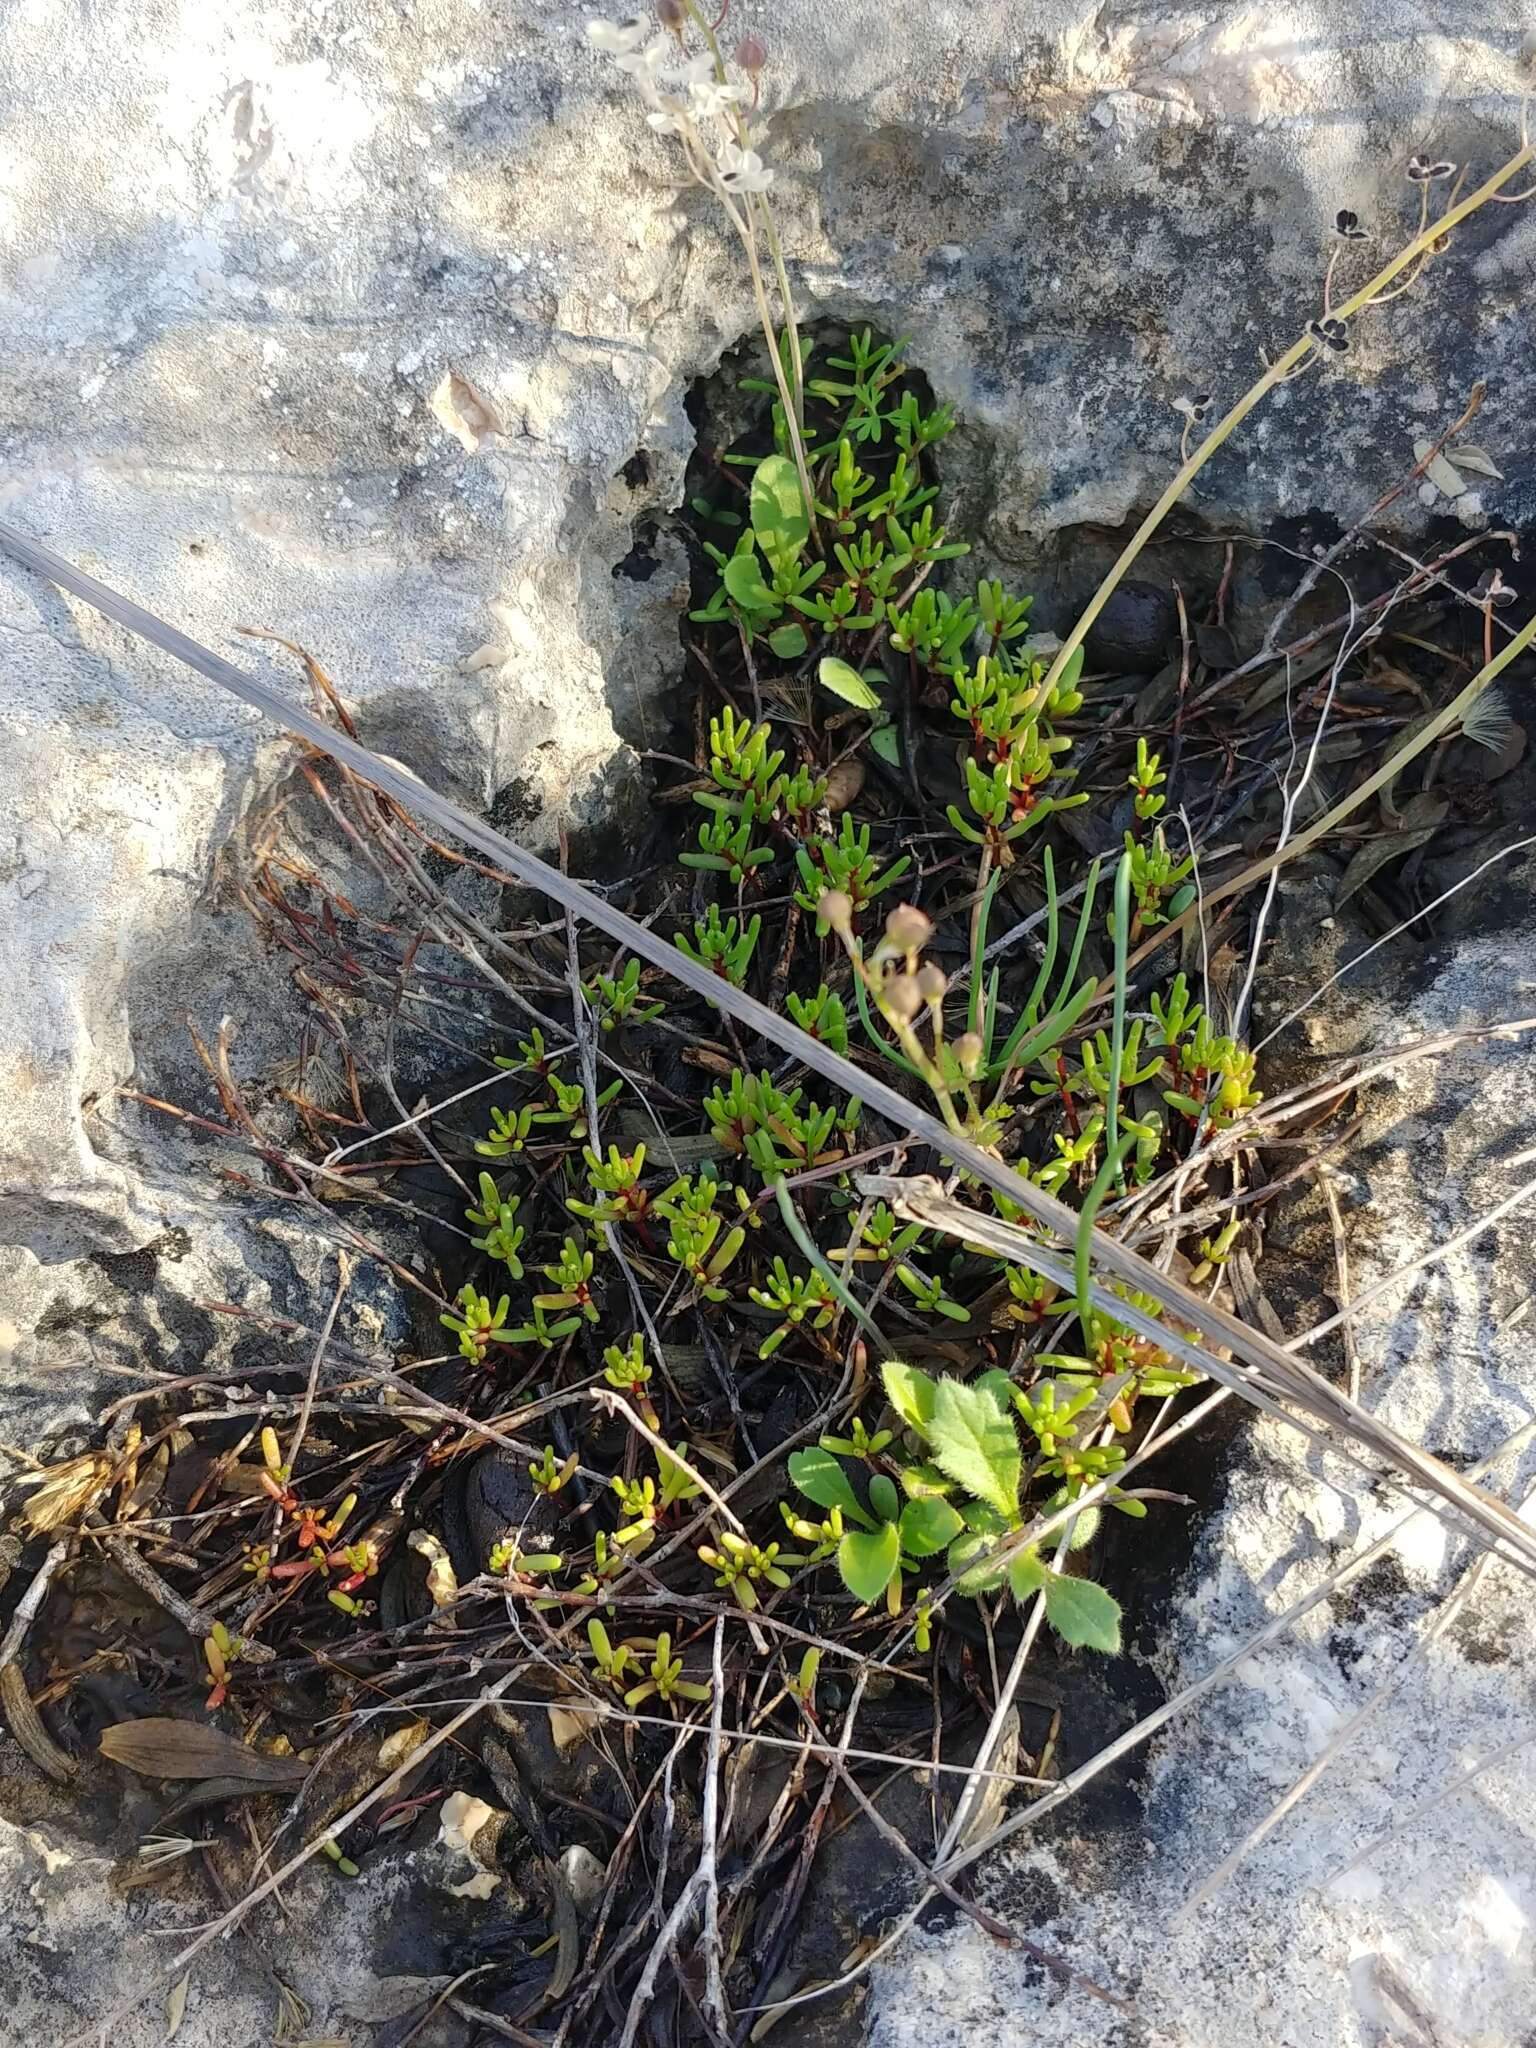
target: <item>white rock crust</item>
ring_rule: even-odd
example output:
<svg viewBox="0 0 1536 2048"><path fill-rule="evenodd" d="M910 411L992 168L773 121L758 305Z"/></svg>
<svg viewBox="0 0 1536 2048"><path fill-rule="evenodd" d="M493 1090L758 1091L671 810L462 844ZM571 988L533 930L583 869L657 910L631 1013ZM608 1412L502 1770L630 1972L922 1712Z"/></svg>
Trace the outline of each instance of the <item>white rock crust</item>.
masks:
<svg viewBox="0 0 1536 2048"><path fill-rule="evenodd" d="M359 708L365 737L479 802L514 786L539 837L555 810L590 806L668 669L682 587L680 550L663 533L648 580L613 579L639 510L678 503L688 385L752 324L741 263L621 77L589 49L575 5L309 0L257 13L233 0L96 9L69 28L40 0L7 12L0 154L0 510L217 646L241 623L267 626L312 649ZM1403 213L1402 161L1419 145L1491 166L1513 135L1525 17L1519 1L1456 0L1431 23L1407 0L1376 0L1356 24L1320 2L1280 9L991 0L967 9L743 3L732 23L767 40L763 141L808 310L897 328L968 426L957 459L962 510L1000 556L1029 556L1066 525L1117 521L1153 493L1178 445L1177 397L1230 392L1311 313L1335 210L1349 205L1384 243ZM0 1201L8 1235L47 1260L141 1243L155 1221L141 1186L98 1155L79 1111L179 1034L181 1011L224 978L253 1026L271 990L247 968L239 926L209 919L212 858L281 762L240 709L0 564L8 823L0 832L0 957L13 998L0 1025ZM1344 508L1398 472L1412 439L1459 407L1474 372L1493 381L1487 440L1520 420L1532 372L1518 305L1532 265L1527 218L1501 209L1471 236L1476 295L1458 278L1424 313L1368 322L1346 364L1281 395L1246 445L1208 474L1200 504L1215 519Z"/></svg>

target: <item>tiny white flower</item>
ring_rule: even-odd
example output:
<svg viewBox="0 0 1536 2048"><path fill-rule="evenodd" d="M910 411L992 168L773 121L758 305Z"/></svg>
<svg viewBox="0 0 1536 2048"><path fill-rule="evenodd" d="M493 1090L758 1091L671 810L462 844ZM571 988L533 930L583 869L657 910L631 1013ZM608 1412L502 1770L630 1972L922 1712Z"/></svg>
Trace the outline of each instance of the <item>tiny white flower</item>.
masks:
<svg viewBox="0 0 1536 2048"><path fill-rule="evenodd" d="M729 192L764 193L771 187L774 173L764 165L760 156L754 149L742 149L735 141L727 140L722 144L716 160L716 167L722 184Z"/></svg>
<svg viewBox="0 0 1536 2048"><path fill-rule="evenodd" d="M670 44L666 35L658 34L643 48L633 47L618 55L616 60L619 69L634 77L643 91L654 91L657 73L670 52Z"/></svg>
<svg viewBox="0 0 1536 2048"><path fill-rule="evenodd" d="M740 85L727 83L718 78L713 57L707 53L701 53L684 64L681 75L692 113L697 120L715 119L726 108L750 98L747 89Z"/></svg>
<svg viewBox="0 0 1536 2048"><path fill-rule="evenodd" d="M746 100L748 96L746 89L739 85L720 82L712 76L704 81L690 84L689 94L691 111L697 120L709 120L717 118L728 107Z"/></svg>
<svg viewBox="0 0 1536 2048"><path fill-rule="evenodd" d="M662 101L645 116L650 127L661 135L686 133L687 123L681 109Z"/></svg>
<svg viewBox="0 0 1536 2048"><path fill-rule="evenodd" d="M629 17L621 24L602 19L594 19L587 22L586 33L591 44L602 53L618 57L629 56L645 42L650 30L650 23L641 17Z"/></svg>

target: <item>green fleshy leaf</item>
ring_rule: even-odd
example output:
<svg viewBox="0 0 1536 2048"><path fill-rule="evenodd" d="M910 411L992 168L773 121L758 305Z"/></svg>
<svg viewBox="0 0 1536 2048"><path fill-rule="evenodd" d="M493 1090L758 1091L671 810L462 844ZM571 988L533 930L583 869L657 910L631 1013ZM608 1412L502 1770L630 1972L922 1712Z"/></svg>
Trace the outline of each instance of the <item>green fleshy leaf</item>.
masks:
<svg viewBox="0 0 1536 2048"><path fill-rule="evenodd" d="M722 573L727 592L735 602L747 610L757 612L777 610L777 603L763 576L761 564L755 551L731 556Z"/></svg>
<svg viewBox="0 0 1536 2048"><path fill-rule="evenodd" d="M881 1367L887 1399L904 1424L926 1439L933 1418L938 1382L920 1370L897 1360L886 1360Z"/></svg>
<svg viewBox="0 0 1536 2048"><path fill-rule="evenodd" d="M773 652L782 659L792 660L804 655L808 645L807 635L802 627L794 623L788 623L773 630L768 636L769 645Z"/></svg>
<svg viewBox="0 0 1536 2048"><path fill-rule="evenodd" d="M1104 1588L1091 1581L1049 1573L1045 1581L1046 1613L1053 1629L1070 1645L1111 1655L1121 1649L1121 1608Z"/></svg>
<svg viewBox="0 0 1536 2048"><path fill-rule="evenodd" d="M840 1508L862 1521L866 1518L842 1465L833 1455L816 1445L791 1454L788 1460L788 1472L791 1481L800 1492L817 1505L827 1509Z"/></svg>
<svg viewBox="0 0 1536 2048"><path fill-rule="evenodd" d="M927 1558L946 1548L960 1532L963 1526L959 1515L946 1501L932 1497L910 1500L902 1512L899 1525L902 1551L914 1558Z"/></svg>
<svg viewBox="0 0 1536 2048"><path fill-rule="evenodd" d="M876 1517L882 1522L895 1522L901 1513L900 1498L894 1483L886 1474L875 1474L869 1481L869 1496L870 1506Z"/></svg>
<svg viewBox="0 0 1536 2048"><path fill-rule="evenodd" d="M838 1568L848 1591L860 1602L867 1604L877 1600L885 1591L898 1565L900 1552L899 1532L895 1523L884 1523L872 1532L851 1531L842 1538L837 1551Z"/></svg>
<svg viewBox="0 0 1536 2048"><path fill-rule="evenodd" d="M897 768L900 764L899 741L895 724L885 724L874 729L870 735L870 745L873 751L890 766Z"/></svg>
<svg viewBox="0 0 1536 2048"><path fill-rule="evenodd" d="M1064 691L1074 688L1077 684L1084 666L1084 646L1080 643L1064 666L1057 680L1056 687Z"/></svg>
<svg viewBox="0 0 1536 2048"><path fill-rule="evenodd" d="M758 465L751 488L750 509L752 529L767 558L776 563L789 563L799 555L809 535L809 521L794 461L785 455L770 455Z"/></svg>
<svg viewBox="0 0 1536 2048"><path fill-rule="evenodd" d="M820 684L839 698L861 710L876 711L881 708L881 700L878 694L850 664L836 657L828 656L820 662L818 672Z"/></svg>
<svg viewBox="0 0 1536 2048"><path fill-rule="evenodd" d="M1018 1438L1011 1420L1001 1412L991 1392L946 1378L938 1382L928 1435L937 1464L966 1490L1010 1521L1018 1516L1021 1460Z"/></svg>

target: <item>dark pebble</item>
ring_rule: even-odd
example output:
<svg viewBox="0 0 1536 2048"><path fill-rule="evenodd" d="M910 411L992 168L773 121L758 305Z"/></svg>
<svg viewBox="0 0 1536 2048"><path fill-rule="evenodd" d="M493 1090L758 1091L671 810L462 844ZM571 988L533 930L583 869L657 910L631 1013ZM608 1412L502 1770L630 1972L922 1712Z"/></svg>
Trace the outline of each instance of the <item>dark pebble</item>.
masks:
<svg viewBox="0 0 1536 2048"><path fill-rule="evenodd" d="M1144 581L1128 580L1116 588L1086 637L1086 664L1090 670L1103 670L1117 674L1151 672L1159 668L1173 650L1179 637L1176 602L1168 588Z"/></svg>
<svg viewBox="0 0 1536 2048"><path fill-rule="evenodd" d="M549 1501L534 1488L528 1476L526 1462L499 1447L492 1447L475 1458L460 1480L451 1479L444 1498L444 1538L461 1581L485 1569L491 1549L502 1540L518 1541L525 1550L536 1550L549 1533L554 1518Z"/></svg>

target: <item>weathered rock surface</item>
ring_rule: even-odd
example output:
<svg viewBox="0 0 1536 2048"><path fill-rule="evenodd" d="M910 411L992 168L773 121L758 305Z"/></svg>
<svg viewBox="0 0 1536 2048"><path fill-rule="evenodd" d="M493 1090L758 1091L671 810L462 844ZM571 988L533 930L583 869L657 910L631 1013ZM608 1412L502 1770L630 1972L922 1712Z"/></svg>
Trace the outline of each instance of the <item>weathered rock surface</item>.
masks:
<svg viewBox="0 0 1536 2048"><path fill-rule="evenodd" d="M158 0L62 32L55 9L17 6L4 24L6 154L0 176L0 510L215 645L250 623L310 647L358 707L364 738L544 835L553 810L591 806L613 775L620 736L644 744L673 645L681 558L662 530L650 576L613 578L642 516L665 521L691 440L685 393L753 323L742 265L615 73L588 54L576 6L341 0L259 15L225 0L191 10ZM1038 567L1048 606L1081 581L1080 548L1049 560L1053 534L1125 518L1167 475L1183 422L1172 401L1231 392L1313 312L1336 209L1350 206L1384 246L1405 214L1404 159L1415 147L1492 167L1514 134L1527 14L1517 1L1423 9L1385 0L1350 27L1320 3L1269 13L1148 5L834 10L788 3L740 14L770 40L767 140L801 292L811 314L896 329L967 424L957 459L964 515L998 555ZM183 1009L226 1004L253 1034L274 998L209 887L216 853L275 774L282 750L212 691L6 566L0 568L9 794L0 939L11 998L0 1039L4 1234L46 1260L138 1246L161 1225L139 1178L111 1160L80 1104L181 1062ZM1212 522L1355 510L1400 472L1414 432L1454 416L1475 374L1493 390L1481 434L1499 456L1524 449L1535 396L1522 301L1536 252L1526 214L1490 207L1416 302L1366 323L1349 358L1293 388L1207 473L1197 507ZM1507 521L1528 484L1479 493Z"/></svg>
<svg viewBox="0 0 1536 2048"><path fill-rule="evenodd" d="M227 0L66 10L19 0L0 25L0 512L208 642L255 664L288 658L234 629L263 626L312 650L356 710L362 738L540 839L560 812L599 815L661 730L686 582L668 523L693 439L685 395L753 325L741 264L616 75L586 51L582 8L523 0L306 0L259 12ZM1152 498L1178 454L1178 398L1232 394L1314 311L1336 209L1351 207L1384 246L1407 210L1401 165L1414 148L1492 168L1514 138L1528 13L1520 0L1375 1L1357 21L1315 0L1279 11L1157 4L846 8L740 0L732 21L769 39L767 144L798 287L811 316L908 333L914 358L965 419L954 468L964 516L988 553L1035 578L1048 624L1082 585L1085 525L1115 526ZM112 1096L121 1083L175 1098L200 1084L182 1019L234 1018L238 1059L258 1077L292 1049L282 965L260 957L224 882L243 828L284 784L290 751L208 687L0 561L5 817L0 842L0 1372L8 1440L53 1439L133 1371L239 1361L242 1335L197 1306L211 1297L306 1308L328 1253L283 1214L212 1197L183 1135ZM1456 510L1518 526L1530 513L1532 221L1517 209L1488 209L1413 300L1368 323L1348 357L1289 389L1204 478L1194 509L1210 526L1359 511L1404 470L1415 435L1448 422L1477 374L1491 383L1480 435L1509 477ZM1148 2023L1201 2039L1174 1957L1210 1974L1230 2038L1284 2039L1257 2001L1286 1985L1297 2038L1374 2037L1347 1972L1361 1940L1414 1966L1435 1950L1394 1863L1381 1901L1288 1902L1285 1873L1172 1942L1136 1948ZM102 1866L52 1819L4 1837L31 1920L17 2038L44 2041L117 1995L141 1950L85 1943ZM1310 1566L1284 1560L1286 1523L1325 1513L1309 1475L1269 1441L1211 1542L1189 1626L1211 1651ZM1259 1796L1257 1771L1204 1788L1196 1750L1172 1747L1156 1767L1161 1875L1212 1860ZM1264 1738L1226 1734L1279 1783L1357 1685L1307 1639L1265 1693L1245 1692ZM1441 1928L1442 1949L1477 1954L1478 2040L1502 2048L1530 1894L1491 1852L1456 1896L1490 1912L1488 1939ZM1474 1454L1508 1426L1521 1387L1518 1349L1489 1394L1481 1351L1452 1387L1394 1367L1389 1396L1443 1448ZM1447 1661L1428 1720L1494 1744L1503 1667ZM1063 1935L1124 1950L1149 1917L1140 1869L1094 1876L1104 1910ZM1237 1951L1208 1930L1227 1913L1299 1952L1233 2004ZM1052 2020L988 1950L985 1982L1048 2037L1092 2039L1079 2000ZM878 2026L906 2040L925 1977L910 1963L881 1977ZM193 1999L182 2048L246 2038L234 2007ZM359 1340L388 1341L392 1304L358 1286L343 1319ZM1433 2011L1456 2013L1452 1979L1409 1974ZM953 1986L969 1951L963 1932L929 1953ZM1406 1210L1385 1261L1441 1224ZM1398 1751L1432 1776L1445 1757L1405 1741ZM1424 1307L1392 1340L1433 1344ZM1493 1345L1478 1308L1453 1345ZM1203 1646L1178 1639L1167 1654L1175 1678Z"/></svg>

